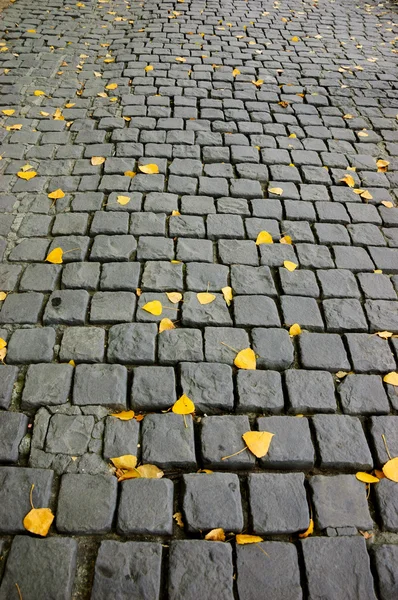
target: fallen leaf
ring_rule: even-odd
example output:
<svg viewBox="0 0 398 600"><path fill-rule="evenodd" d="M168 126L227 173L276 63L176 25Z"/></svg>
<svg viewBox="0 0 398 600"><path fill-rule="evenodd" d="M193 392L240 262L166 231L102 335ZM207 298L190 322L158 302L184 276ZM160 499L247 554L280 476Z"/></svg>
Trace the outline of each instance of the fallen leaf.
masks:
<svg viewBox="0 0 398 600"><path fill-rule="evenodd" d="M74 360L70 360L69 362L68 360L68 364L69 364L74 367L76 366L76 364Z"/></svg>
<svg viewBox="0 0 398 600"><path fill-rule="evenodd" d="M385 476L382 470L374 469L374 473L377 478L380 479L385 478Z"/></svg>
<svg viewBox="0 0 398 600"><path fill-rule="evenodd" d="M110 417L111 416L117 418L123 421L125 421L133 419L135 414L133 410L127 410L129 411L124 411L117 413L111 413Z"/></svg>
<svg viewBox="0 0 398 600"><path fill-rule="evenodd" d="M381 159L380 159L376 162L376 166L383 172L386 171L388 166L390 163L389 161Z"/></svg>
<svg viewBox="0 0 398 600"><path fill-rule="evenodd" d="M7 342L2 338L0 338L0 350L1 350L7 346Z"/></svg>
<svg viewBox="0 0 398 600"><path fill-rule="evenodd" d="M185 415L191 414L195 412L195 406L193 402L184 394L172 405L172 412L176 414Z"/></svg>
<svg viewBox="0 0 398 600"><path fill-rule="evenodd" d="M164 318L160 321L159 326L159 333L161 333L166 330L176 329L175 328L175 326L173 322L168 318Z"/></svg>
<svg viewBox="0 0 398 600"><path fill-rule="evenodd" d="M388 384L395 386L398 386L398 372L390 372L383 377L383 381Z"/></svg>
<svg viewBox="0 0 398 600"><path fill-rule="evenodd" d="M273 244L273 239L271 234L270 234L266 231L261 231L258 235L256 241L256 245L267 244Z"/></svg>
<svg viewBox="0 0 398 600"><path fill-rule="evenodd" d="M159 173L159 168L157 164L148 164L146 165L142 165L138 167L141 172L147 174L155 174Z"/></svg>
<svg viewBox="0 0 398 600"><path fill-rule="evenodd" d="M279 243L291 245L292 243L292 238L288 235L284 235L279 241Z"/></svg>
<svg viewBox="0 0 398 600"><path fill-rule="evenodd" d="M145 67L144 70L144 71L148 72L153 70L155 68L151 65L149 65Z"/></svg>
<svg viewBox="0 0 398 600"><path fill-rule="evenodd" d="M137 457L133 455L123 455L119 457L111 458L110 459L114 466L119 469L124 469L131 470L135 468L137 464Z"/></svg>
<svg viewBox="0 0 398 600"><path fill-rule="evenodd" d="M106 84L105 89L111 90L114 90L119 86L115 83L111 83L107 85Z"/></svg>
<svg viewBox="0 0 398 600"><path fill-rule="evenodd" d="M57 247L50 252L46 258L45 261L54 264L62 264L63 262L62 258L63 256L63 252L62 248L58 247Z"/></svg>
<svg viewBox="0 0 398 600"><path fill-rule="evenodd" d="M51 114L45 111L40 111L40 115L44 116L46 117L50 115Z"/></svg>
<svg viewBox="0 0 398 600"><path fill-rule="evenodd" d="M177 57L174 59L178 62L184 63L186 62L186 58L182 57Z"/></svg>
<svg viewBox="0 0 398 600"><path fill-rule="evenodd" d="M348 372L342 371L338 371L337 373L336 371L336 376L338 379L342 379L348 375L350 373Z"/></svg>
<svg viewBox="0 0 398 600"><path fill-rule="evenodd" d="M262 432L256 431L249 431L241 435L248 449L258 458L262 458L267 454L272 438L274 434L269 432L263 431Z"/></svg>
<svg viewBox="0 0 398 600"><path fill-rule="evenodd" d="M355 117L351 114L345 114L343 117L343 119L352 119Z"/></svg>
<svg viewBox="0 0 398 600"><path fill-rule="evenodd" d="M4 363L4 360L7 354L7 348L5 347L0 350L0 362Z"/></svg>
<svg viewBox="0 0 398 600"><path fill-rule="evenodd" d="M7 297L7 293L2 291L0 291L0 301L2 301Z"/></svg>
<svg viewBox="0 0 398 600"><path fill-rule="evenodd" d="M179 292L166 292L166 296L168 297L169 301L175 304L181 301L183 297L181 293Z"/></svg>
<svg viewBox="0 0 398 600"><path fill-rule="evenodd" d="M276 188L269 188L268 191L273 194L276 195L281 195L283 193L283 189L279 187L274 187Z"/></svg>
<svg viewBox="0 0 398 600"><path fill-rule="evenodd" d="M142 310L144 310L155 316L160 316L162 313L163 308L161 302L157 300L152 300L154 301L147 302L142 308Z"/></svg>
<svg viewBox="0 0 398 600"><path fill-rule="evenodd" d="M226 538L225 537L225 533L223 529L221 528L217 528L210 531L206 534L204 539L206 540L215 541L219 541L224 542Z"/></svg>
<svg viewBox="0 0 398 600"><path fill-rule="evenodd" d="M374 334L383 339L388 339L392 337L392 332L386 331L380 331L382 332L377 332Z"/></svg>
<svg viewBox="0 0 398 600"><path fill-rule="evenodd" d="M65 197L65 194L62 189L58 189L48 194L48 198L55 200L61 199Z"/></svg>
<svg viewBox="0 0 398 600"><path fill-rule="evenodd" d="M65 120L64 116L63 116L60 108L57 108L53 116L53 119L56 120Z"/></svg>
<svg viewBox="0 0 398 600"><path fill-rule="evenodd" d="M288 271L292 272L296 269L298 265L295 263L291 261L285 260L283 264L283 265Z"/></svg>
<svg viewBox="0 0 398 600"><path fill-rule="evenodd" d="M346 183L349 187L354 187L355 185L355 181L353 177L350 175L348 174L338 181Z"/></svg>
<svg viewBox="0 0 398 600"><path fill-rule="evenodd" d="M171 214L171 216L179 216L182 214L177 210L173 210Z"/></svg>
<svg viewBox="0 0 398 600"><path fill-rule="evenodd" d="M33 178L36 177L37 173L38 172L33 171L29 171L23 172L25 171L19 171L16 175L20 178L28 181Z"/></svg>
<svg viewBox="0 0 398 600"><path fill-rule="evenodd" d="M13 124L15 125L7 126L6 125L6 130L8 131L21 130L23 126L21 125L23 124Z"/></svg>
<svg viewBox="0 0 398 600"><path fill-rule="evenodd" d="M76 103L67 103L66 105L65 103L65 108L71 108L76 105L74 104Z"/></svg>
<svg viewBox="0 0 398 600"><path fill-rule="evenodd" d="M104 163L106 159L104 157L95 156L91 158L91 161L90 161L93 166L98 166Z"/></svg>
<svg viewBox="0 0 398 600"><path fill-rule="evenodd" d="M233 298L233 294L232 289L230 286L226 286L221 289L224 299L228 307L230 305Z"/></svg>
<svg viewBox="0 0 398 600"><path fill-rule="evenodd" d="M296 42L300 41L298 37L297 36L293 36L291 39L292 42Z"/></svg>
<svg viewBox="0 0 398 600"><path fill-rule="evenodd" d="M126 176L132 178L136 176L136 172L130 171L126 171L125 173L124 171L124 176Z"/></svg>
<svg viewBox="0 0 398 600"><path fill-rule="evenodd" d="M371 532L359 530L357 531L367 540L373 537L373 533Z"/></svg>
<svg viewBox="0 0 398 600"><path fill-rule="evenodd" d="M242 73L238 70L240 69L235 68L232 72L233 77L235 77L240 74Z"/></svg>
<svg viewBox="0 0 398 600"><path fill-rule="evenodd" d="M212 303L216 298L216 296L215 295L208 292L201 292L196 294L198 300L201 305L204 305Z"/></svg>
<svg viewBox="0 0 398 600"><path fill-rule="evenodd" d="M254 352L251 348L247 348L238 352L234 360L235 366L241 369L248 370L256 370L256 356Z"/></svg>
<svg viewBox="0 0 398 600"><path fill-rule="evenodd" d="M291 326L289 329L289 335L293 337L301 334L302 332L302 330L299 324L296 323L292 325Z"/></svg>
<svg viewBox="0 0 398 600"><path fill-rule="evenodd" d="M356 134L360 137L367 137L370 135L365 131L360 131Z"/></svg>
<svg viewBox="0 0 398 600"><path fill-rule="evenodd" d="M44 537L47 535L52 523L54 519L54 515L50 508L35 508L33 504L33 492L35 485L32 483L30 491L30 503L32 508L27 515L23 518L23 524L26 530L37 535Z"/></svg>
<svg viewBox="0 0 398 600"><path fill-rule="evenodd" d="M289 106L289 102L285 101L281 101L277 103L284 108L287 108Z"/></svg>
<svg viewBox="0 0 398 600"><path fill-rule="evenodd" d="M257 79L259 80L252 80L251 83L255 85L257 87L261 87L261 85L265 82L261 79Z"/></svg>
<svg viewBox="0 0 398 600"><path fill-rule="evenodd" d="M117 197L117 201L119 204L123 206L128 204L130 202L131 198L127 196L120 195L118 196Z"/></svg>
<svg viewBox="0 0 398 600"><path fill-rule="evenodd" d="M369 200L373 199L373 197L368 190L364 190L360 195L363 199Z"/></svg>
<svg viewBox="0 0 398 600"><path fill-rule="evenodd" d="M367 484L370 483L378 483L379 479L376 477L368 473L364 472L357 472L356 474L356 478L360 481Z"/></svg>
<svg viewBox="0 0 398 600"><path fill-rule="evenodd" d="M393 208L394 205L393 204L391 201L381 201L381 204L387 208Z"/></svg>
<svg viewBox="0 0 398 600"><path fill-rule="evenodd" d="M237 534L236 537L236 541L238 545L242 545L258 543L264 541L262 537L254 535L242 534Z"/></svg>
<svg viewBox="0 0 398 600"><path fill-rule="evenodd" d="M4 109L1 111L4 115L8 116L12 116L15 112L15 110L13 109Z"/></svg>
<svg viewBox="0 0 398 600"><path fill-rule="evenodd" d="M96 95L99 97L104 98L108 98L108 96L105 92L101 92Z"/></svg>
<svg viewBox="0 0 398 600"><path fill-rule="evenodd" d="M385 476L388 479L398 483L398 457L394 457L386 462L382 469Z"/></svg>
<svg viewBox="0 0 398 600"><path fill-rule="evenodd" d="M314 522L312 518L310 520L308 529L304 532L300 534L299 533L299 538L304 539L311 535L313 533L314 529Z"/></svg>
<svg viewBox="0 0 398 600"><path fill-rule="evenodd" d="M180 528L184 528L184 524L182 518L182 513L180 512L175 512L177 513L173 514L173 518L174 518L177 524Z"/></svg>
<svg viewBox="0 0 398 600"><path fill-rule="evenodd" d="M44 96L45 94L45 92L41 90L35 90L34 92L34 96Z"/></svg>
<svg viewBox="0 0 398 600"><path fill-rule="evenodd" d="M215 472L214 471L207 469L200 469L196 472L199 473L211 474Z"/></svg>

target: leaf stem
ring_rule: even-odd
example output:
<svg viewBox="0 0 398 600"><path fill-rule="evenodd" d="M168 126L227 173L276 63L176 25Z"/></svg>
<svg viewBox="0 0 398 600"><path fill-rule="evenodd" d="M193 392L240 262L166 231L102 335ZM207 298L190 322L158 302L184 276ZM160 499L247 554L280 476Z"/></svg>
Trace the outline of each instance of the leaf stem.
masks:
<svg viewBox="0 0 398 600"><path fill-rule="evenodd" d="M23 600L22 594L19 586L18 583L15 583L16 588L18 593L19 599L19 600Z"/></svg>
<svg viewBox="0 0 398 600"><path fill-rule="evenodd" d="M33 504L32 494L33 496L33 490L35 486L32 482L31 486L29 498L30 500L31 508L33 509L35 508Z"/></svg>
<svg viewBox="0 0 398 600"><path fill-rule="evenodd" d="M385 434L382 434L382 437L386 451L387 454L390 461L392 459L387 443Z"/></svg>
<svg viewBox="0 0 398 600"><path fill-rule="evenodd" d="M239 351L234 348L223 342L220 342L220 343L228 348L233 351L237 353L239 353Z"/></svg>
<svg viewBox="0 0 398 600"><path fill-rule="evenodd" d="M229 455L222 457L221 456L221 460L225 460L227 459L235 456L238 455L248 449L246 445L244 448L230 455Z"/></svg>

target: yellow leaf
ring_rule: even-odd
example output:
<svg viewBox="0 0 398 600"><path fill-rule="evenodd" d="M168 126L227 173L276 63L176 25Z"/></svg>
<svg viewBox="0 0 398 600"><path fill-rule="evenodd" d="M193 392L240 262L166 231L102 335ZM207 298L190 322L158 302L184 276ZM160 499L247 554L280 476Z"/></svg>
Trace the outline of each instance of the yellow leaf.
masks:
<svg viewBox="0 0 398 600"><path fill-rule="evenodd" d="M4 360L7 354L7 348L2 348L0 351L0 362L4 363Z"/></svg>
<svg viewBox="0 0 398 600"><path fill-rule="evenodd" d="M115 83L111 83L107 85L106 84L105 89L111 90L114 90L119 86Z"/></svg>
<svg viewBox="0 0 398 600"><path fill-rule="evenodd" d="M159 169L157 164L146 164L148 165L143 165L139 166L139 170L143 173L148 174L155 174L159 173Z"/></svg>
<svg viewBox="0 0 398 600"><path fill-rule="evenodd" d="M29 164L27 164L25 165L21 168L22 173L23 172L25 172L33 168L33 166Z"/></svg>
<svg viewBox="0 0 398 600"><path fill-rule="evenodd" d="M180 528L184 528L184 524L182 518L182 513L180 512L175 512L177 513L173 514L173 518L174 518L177 524Z"/></svg>
<svg viewBox="0 0 398 600"><path fill-rule="evenodd" d="M355 181L353 177L351 175L347 174L341 180L340 178L340 182L344 182L345 183L350 187L354 187L355 183Z"/></svg>
<svg viewBox="0 0 398 600"><path fill-rule="evenodd" d="M103 164L105 161L106 160L105 157L104 157L95 156L91 158L91 163L93 166L97 166Z"/></svg>
<svg viewBox="0 0 398 600"><path fill-rule="evenodd" d="M178 62L184 63L186 62L186 58L182 57L177 57L174 59Z"/></svg>
<svg viewBox="0 0 398 600"><path fill-rule="evenodd" d="M48 534L48 532L54 519L54 515L50 508L32 508L23 520L23 524L26 530L37 535L44 537Z"/></svg>
<svg viewBox="0 0 398 600"><path fill-rule="evenodd" d="M55 200L61 199L65 197L65 194L62 189L58 189L48 194L48 198Z"/></svg>
<svg viewBox="0 0 398 600"><path fill-rule="evenodd" d="M297 36L293 36L291 39L292 42L296 42L300 41L298 37Z"/></svg>
<svg viewBox="0 0 398 600"><path fill-rule="evenodd" d="M66 105L65 103L65 108L71 108L76 105L74 104L76 103L67 103Z"/></svg>
<svg viewBox="0 0 398 600"><path fill-rule="evenodd" d="M383 377L383 381L388 384L395 386L398 386L398 372L390 372Z"/></svg>
<svg viewBox="0 0 398 600"><path fill-rule="evenodd" d="M295 270L296 269L298 265L295 263L291 261L285 260L283 264L286 269L291 272Z"/></svg>
<svg viewBox="0 0 398 600"><path fill-rule="evenodd" d="M378 274L382 274L384 272L380 269L376 269L375 271L374 269L374 273Z"/></svg>
<svg viewBox="0 0 398 600"><path fill-rule="evenodd" d="M289 330L289 335L293 337L301 334L302 332L301 328L299 324L296 323L292 325L291 326Z"/></svg>
<svg viewBox="0 0 398 600"><path fill-rule="evenodd" d="M269 188L268 191L273 194L276 195L281 195L283 193L283 189L279 187L274 187L276 188Z"/></svg>
<svg viewBox="0 0 398 600"><path fill-rule="evenodd" d="M102 74L99 72L95 71L93 72L95 76L96 77L102 77Z"/></svg>
<svg viewBox="0 0 398 600"><path fill-rule="evenodd" d="M49 262L53 264L62 264L63 262L62 258L63 256L63 252L62 248L58 247L57 247L50 252L46 258L45 261Z"/></svg>
<svg viewBox="0 0 398 600"><path fill-rule="evenodd" d="M272 236L266 231L261 231L258 235L256 241L256 245L267 244L272 244L273 242Z"/></svg>
<svg viewBox="0 0 398 600"><path fill-rule="evenodd" d="M351 114L346 114L342 117L345 119L351 119L355 117Z"/></svg>
<svg viewBox="0 0 398 600"><path fill-rule="evenodd" d="M360 131L356 134L360 137L367 137L370 135L365 131Z"/></svg>
<svg viewBox="0 0 398 600"><path fill-rule="evenodd" d="M21 130L23 126L21 125L23 124L13 124L15 125L7 126L6 125L6 130L8 131Z"/></svg>
<svg viewBox="0 0 398 600"><path fill-rule="evenodd" d="M386 331L382 331L380 332L376 332L375 336L376 335L381 338L384 339L388 339L392 337L392 332Z"/></svg>
<svg viewBox="0 0 398 600"><path fill-rule="evenodd" d="M74 367L76 366L76 364L74 360L71 360L67 363Z"/></svg>
<svg viewBox="0 0 398 600"><path fill-rule="evenodd" d="M101 92L97 94L97 96L102 98L106 98L109 96L105 93L107 92Z"/></svg>
<svg viewBox="0 0 398 600"><path fill-rule="evenodd" d="M126 176L132 178L136 176L136 172L130 171L126 171L125 173L124 171L124 176Z"/></svg>
<svg viewBox="0 0 398 600"><path fill-rule="evenodd" d="M264 540L260 536L244 534L237 534L236 537L236 541L238 545L242 545L258 543L263 541Z"/></svg>
<svg viewBox="0 0 398 600"><path fill-rule="evenodd" d="M0 301L2 301L7 297L7 293L2 291L0 291Z"/></svg>
<svg viewBox="0 0 398 600"><path fill-rule="evenodd" d="M146 72L152 71L154 67L151 65L146 66L144 69Z"/></svg>
<svg viewBox="0 0 398 600"><path fill-rule="evenodd" d="M119 469L124 469L131 470L135 468L137 464L137 457L133 455L127 454L129 455L123 455L119 457L111 458L110 459L114 466Z"/></svg>
<svg viewBox="0 0 398 600"><path fill-rule="evenodd" d="M312 518L310 520L308 529L304 532L300 534L299 533L299 538L303 539L306 538L313 533L314 529L314 522Z"/></svg>
<svg viewBox="0 0 398 600"><path fill-rule="evenodd" d="M364 483L378 483L380 480L376 477L368 473L364 472L357 472L356 474L356 478L360 481Z"/></svg>
<svg viewBox="0 0 398 600"><path fill-rule="evenodd" d="M124 206L130 202L131 198L127 196L126 196L121 195L117 196L117 201L119 204Z"/></svg>
<svg viewBox="0 0 398 600"><path fill-rule="evenodd" d="M164 318L160 321L159 326L159 333L164 332L162 331L168 330L175 329L175 326L173 322L168 318Z"/></svg>
<svg viewBox="0 0 398 600"><path fill-rule="evenodd" d="M182 294L178 292L166 292L166 296L168 297L169 301L173 303L174 304L180 302L182 299Z"/></svg>
<svg viewBox="0 0 398 600"><path fill-rule="evenodd" d="M34 92L34 96L44 96L45 94L45 92L41 90L35 90Z"/></svg>
<svg viewBox="0 0 398 600"><path fill-rule="evenodd" d="M385 476L387 478L393 481L398 483L398 457L395 457L386 462L382 469Z"/></svg>
<svg viewBox="0 0 398 600"><path fill-rule="evenodd" d="M65 120L64 116L63 116L60 108L57 108L53 116L53 119L56 120Z"/></svg>
<svg viewBox="0 0 398 600"><path fill-rule="evenodd" d="M233 298L232 288L230 286L226 286L221 289L224 299L228 307L230 305Z"/></svg>
<svg viewBox="0 0 398 600"><path fill-rule="evenodd" d="M380 479L385 478L385 476L383 472L383 471L376 469L374 469L374 473L377 478Z"/></svg>
<svg viewBox="0 0 398 600"><path fill-rule="evenodd" d="M206 534L204 539L206 540L215 541L219 541L224 542L226 538L225 537L225 533L223 529L221 528L217 528L210 531Z"/></svg>
<svg viewBox="0 0 398 600"><path fill-rule="evenodd" d="M376 164L379 169L383 169L387 168L390 163L389 161L381 159L379 159L376 163Z"/></svg>
<svg viewBox="0 0 398 600"><path fill-rule="evenodd" d="M393 204L391 201L381 201L381 204L387 208L393 208L394 205Z"/></svg>
<svg viewBox="0 0 398 600"><path fill-rule="evenodd" d="M0 350L1 350L7 346L7 342L2 338L0 338Z"/></svg>
<svg viewBox="0 0 398 600"><path fill-rule="evenodd" d="M197 293L197 298L200 304L204 305L212 303L216 298L216 296L215 295L208 292L200 292L202 293Z"/></svg>
<svg viewBox="0 0 398 600"><path fill-rule="evenodd" d="M363 193L360 194L363 199L369 200L373 199L373 196L368 192L370 191L364 190Z"/></svg>
<svg viewBox="0 0 398 600"><path fill-rule="evenodd" d="M33 178L37 175L37 172L33 171L29 171L23 172L25 171L21 171L17 173L17 176L20 178L28 181Z"/></svg>
<svg viewBox="0 0 398 600"><path fill-rule="evenodd" d="M255 85L257 87L261 87L261 86L264 82L264 81L260 79L258 80L252 80L251 83Z"/></svg>
<svg viewBox="0 0 398 600"><path fill-rule="evenodd" d="M173 210L171 214L171 216L179 216L182 214L177 210Z"/></svg>
<svg viewBox="0 0 398 600"><path fill-rule="evenodd" d="M269 432L263 431L262 432L256 431L249 431L242 435L243 440L248 448L256 457L261 458L265 456L268 452L271 441L274 434Z"/></svg>
<svg viewBox="0 0 398 600"><path fill-rule="evenodd" d="M240 351L236 356L234 360L235 366L241 369L248 370L256 370L256 356L254 352L251 348L247 348Z"/></svg>
<svg viewBox="0 0 398 600"><path fill-rule="evenodd" d="M238 70L240 69L235 68L232 72L233 77L235 77L240 74L242 73Z"/></svg>
<svg viewBox="0 0 398 600"><path fill-rule="evenodd" d="M45 117L49 116L50 113L49 113L45 111L40 111L40 115L45 116Z"/></svg>
<svg viewBox="0 0 398 600"><path fill-rule="evenodd" d="M172 408L172 413L183 415L187 415L195 412L195 406L193 402L184 393L174 404Z"/></svg>
<svg viewBox="0 0 398 600"><path fill-rule="evenodd" d="M287 137L292 138L294 139L298 136L294 133L291 134Z"/></svg>
<svg viewBox="0 0 398 600"><path fill-rule="evenodd" d="M12 116L15 112L15 110L13 109L4 109L1 111L4 115L8 116Z"/></svg>
<svg viewBox="0 0 398 600"><path fill-rule="evenodd" d="M279 243L286 244L292 245L292 238L288 235L284 235L279 241Z"/></svg>
<svg viewBox="0 0 398 600"><path fill-rule="evenodd" d="M140 466L135 469L138 473L138 477L145 478L151 478L158 479L163 477L164 473L164 472L155 465L151 464L145 464ZM120 478L119 481L121 480Z"/></svg>
<svg viewBox="0 0 398 600"><path fill-rule="evenodd" d="M153 301L148 302L141 308L144 310L155 316L160 316L162 313L163 308L161 302L157 300L153 300Z"/></svg>
<svg viewBox="0 0 398 600"><path fill-rule="evenodd" d="M125 421L133 419L135 414L133 410L127 410L129 411L124 411L117 413L111 413L110 417L111 416L117 418L123 421Z"/></svg>

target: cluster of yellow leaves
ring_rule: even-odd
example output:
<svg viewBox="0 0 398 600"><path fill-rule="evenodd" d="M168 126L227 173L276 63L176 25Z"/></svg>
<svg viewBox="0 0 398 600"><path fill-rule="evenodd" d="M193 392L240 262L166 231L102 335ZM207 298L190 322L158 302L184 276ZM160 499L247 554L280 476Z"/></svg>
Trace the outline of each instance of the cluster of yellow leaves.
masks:
<svg viewBox="0 0 398 600"><path fill-rule="evenodd" d="M37 175L37 171L31 170L33 169L32 165L27 164L23 166L19 172L17 172L17 176L20 178L28 181L33 178Z"/></svg>
<svg viewBox="0 0 398 600"><path fill-rule="evenodd" d="M155 465L151 464L145 464L137 467L137 457L133 455L121 455L123 456L115 457L110 459L116 469L115 474L117 477L119 482L131 479L140 478L151 478L158 479L163 477L164 472Z"/></svg>

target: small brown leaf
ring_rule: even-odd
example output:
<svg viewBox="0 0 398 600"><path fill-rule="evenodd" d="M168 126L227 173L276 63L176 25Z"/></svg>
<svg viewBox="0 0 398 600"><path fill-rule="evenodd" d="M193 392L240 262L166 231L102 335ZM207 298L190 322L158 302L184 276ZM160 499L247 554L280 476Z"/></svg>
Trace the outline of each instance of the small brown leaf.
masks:
<svg viewBox="0 0 398 600"><path fill-rule="evenodd" d="M221 528L217 528L210 531L206 534L204 539L206 540L213 541L219 541L224 542L226 538L225 537L225 533L223 529Z"/></svg>
<svg viewBox="0 0 398 600"><path fill-rule="evenodd" d="M49 530L54 519L54 515L50 508L32 508L26 516L24 517L23 522L24 528L31 533L42 536L43 537L47 536Z"/></svg>
<svg viewBox="0 0 398 600"><path fill-rule="evenodd" d="M182 518L182 513L180 512L175 512L177 513L173 514L173 518L174 518L177 524L180 528L184 528L184 524Z"/></svg>
<svg viewBox="0 0 398 600"><path fill-rule="evenodd" d="M299 538L304 539L311 535L313 533L314 529L314 522L312 518L310 520L308 529L304 532L300 534L299 533Z"/></svg>

